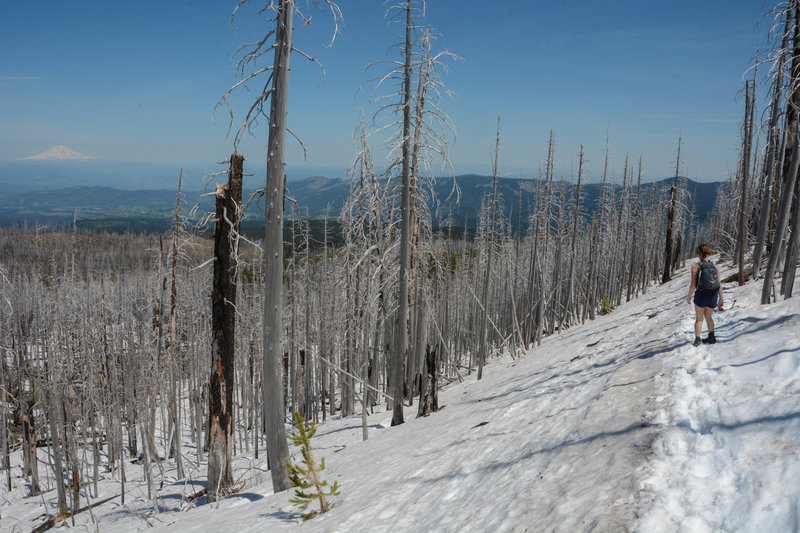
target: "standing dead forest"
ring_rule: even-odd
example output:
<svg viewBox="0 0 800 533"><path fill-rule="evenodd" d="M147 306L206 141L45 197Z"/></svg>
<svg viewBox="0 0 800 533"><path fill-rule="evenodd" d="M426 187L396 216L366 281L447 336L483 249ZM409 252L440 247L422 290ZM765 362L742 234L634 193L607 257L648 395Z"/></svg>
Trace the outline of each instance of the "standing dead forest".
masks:
<svg viewBox="0 0 800 533"><path fill-rule="evenodd" d="M308 422L362 415L364 440L369 437L366 414L391 409L393 425L403 423L403 406L415 406L419 417L438 410L437 390L470 374L491 372L491 359L504 353L523 358L544 338L595 318L665 282L704 242L739 267L738 282L763 283L763 303L791 297L800 243L800 2L792 0L770 13L770 41L743 83L740 162L717 194L712 214L701 219L680 150L687 141L676 131L669 181L642 183L646 155L626 154L621 168L612 168L608 140L604 160L594 163L593 179L600 182L599 197L591 206L583 203L590 165L581 146L559 148L556 131L543 134L539 178L531 181L535 202L497 194L498 166L503 141L502 116L493 129L493 187L485 193L476 227L467 228L440 210L431 185L450 173L446 154L453 127L444 112L448 91L439 75L458 59L448 51L437 52L436 34L425 25L421 5L409 0L390 13L403 29L397 58L375 64L379 130L391 129L390 158L384 170L376 167L370 147L372 122L365 119L357 135L350 196L343 210L324 219L321 232L314 232L303 208L284 196L283 155L287 108L291 109L289 66L295 1L274 2L275 25L239 62L241 80L270 76L236 136L245 134L259 115L270 123L266 184L254 197L242 199L241 181L249 163L233 150L214 194L218 204L201 227L189 223L189 207L198 199L177 197L173 230L164 234L114 233L30 225L0 228L0 470L10 491L13 453L20 452L29 496L56 501L62 517L73 516L99 500L98 479L110 476L120 484L115 497L125 500L127 483L144 482L155 513L159 511L158 489L168 471L208 481L207 488L191 497L223 498L247 483L233 476L229 461L237 454L269 459L275 491L288 488L286 431L296 411ZM238 225L245 210L264 211L266 232L262 239L242 234ZM258 57L274 54L274 68L250 70ZM341 15L334 3L322 2L335 20ZM571 162L573 171L563 175L559 159Z"/></svg>

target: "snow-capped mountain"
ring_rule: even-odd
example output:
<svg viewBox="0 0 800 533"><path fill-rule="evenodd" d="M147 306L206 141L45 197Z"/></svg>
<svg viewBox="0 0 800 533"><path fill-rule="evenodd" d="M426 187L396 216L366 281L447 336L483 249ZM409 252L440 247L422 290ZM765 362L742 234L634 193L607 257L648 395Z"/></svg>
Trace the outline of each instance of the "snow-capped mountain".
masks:
<svg viewBox="0 0 800 533"><path fill-rule="evenodd" d="M50 148L39 154L23 158L27 160L83 160L94 159L93 157L75 151L63 145L58 145Z"/></svg>

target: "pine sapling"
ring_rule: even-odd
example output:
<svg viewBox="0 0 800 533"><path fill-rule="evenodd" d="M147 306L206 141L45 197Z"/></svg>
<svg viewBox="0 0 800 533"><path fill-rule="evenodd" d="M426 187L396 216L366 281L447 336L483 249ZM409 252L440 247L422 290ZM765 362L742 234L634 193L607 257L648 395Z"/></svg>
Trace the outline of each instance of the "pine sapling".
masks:
<svg viewBox="0 0 800 533"><path fill-rule="evenodd" d="M296 411L293 416L293 422L299 432L289 435L294 445L301 447L302 465L288 462L290 482L295 489L295 497L289 501L304 511L314 500L318 500L320 505L320 513L325 513L329 509L326 496L339 495L338 481L334 481L326 493L327 481L321 480L320 475L325 468L325 462L324 457L318 466L312 457L310 440L316 431L316 424L312 423L310 427L306 427L305 421L300 412ZM317 515L318 511L311 511L303 516L305 521Z"/></svg>
<svg viewBox="0 0 800 533"><path fill-rule="evenodd" d="M615 309L615 305L607 295L603 295L601 303L601 309L599 314L603 316L611 313Z"/></svg>

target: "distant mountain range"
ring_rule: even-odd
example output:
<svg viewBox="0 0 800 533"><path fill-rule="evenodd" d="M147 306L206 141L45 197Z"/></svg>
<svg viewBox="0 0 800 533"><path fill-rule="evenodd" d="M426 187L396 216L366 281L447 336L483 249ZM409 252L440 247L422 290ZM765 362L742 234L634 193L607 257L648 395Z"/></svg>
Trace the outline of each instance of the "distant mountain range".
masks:
<svg viewBox="0 0 800 533"><path fill-rule="evenodd" d="M28 182L25 187L15 187L6 177L5 194L0 197L0 224L7 225L12 223L71 225L76 208L80 225L97 228L140 230L161 230L170 226L174 212L176 189L127 190L97 185L75 185L58 188L58 182L37 189ZM492 189L492 178L488 176L463 175L455 178L461 193L456 201L452 178L439 178L434 181L435 204L431 206L434 225L440 225L450 216L455 227L475 227L482 204L489 200ZM298 204L302 215L313 218L338 217L350 191L350 181L316 176L287 184L288 194ZM512 178L498 178L498 195L502 202L501 211L516 229L517 220L522 220L523 230L535 203L536 180ZM693 195L697 220L703 221L712 210L718 187L724 183L703 183L687 180L687 190ZM201 195L200 191L184 190L182 204L186 215L195 204L199 213L213 211L213 197ZM587 216L596 208L601 186L595 183L584 186L581 211ZM263 203L256 205L254 201L244 226L254 228L263 223ZM573 184L564 183L565 200L573 204L575 188ZM293 204L286 202L287 217L295 216ZM668 187L672 179L659 181L659 187ZM642 187L646 194L653 188L651 183ZM72 181L62 173L62 181ZM621 187L615 185L617 198ZM249 197L251 190L245 190L245 198Z"/></svg>
<svg viewBox="0 0 800 533"><path fill-rule="evenodd" d="M435 201L431 207L434 225L441 225L446 218L451 218L454 226L475 228L482 205L490 201L492 192L492 177L468 174L455 177L459 193L454 192L454 181L450 178L439 178L434 181L433 189ZM350 186L349 181L320 177L313 177L288 184L289 193L312 218L325 216L328 211L334 216L338 215L349 194ZM538 180L514 178L498 178L497 192L501 203L501 212L515 228L520 218L524 227L534 207L538 186ZM724 182L698 182L681 177L686 181L686 187L691 197L688 201L690 208L693 197L697 221L704 221L713 208L718 188L728 184ZM585 215L594 213L599 199L602 184L593 183L582 186L581 212ZM566 181L563 188L565 199L571 209L574 204L575 185ZM643 197L649 195L653 186L653 182L641 185ZM657 182L658 187L667 188L674 182L672 177ZM613 185L616 196L619 200L621 185ZM558 192L558 182L553 185Z"/></svg>

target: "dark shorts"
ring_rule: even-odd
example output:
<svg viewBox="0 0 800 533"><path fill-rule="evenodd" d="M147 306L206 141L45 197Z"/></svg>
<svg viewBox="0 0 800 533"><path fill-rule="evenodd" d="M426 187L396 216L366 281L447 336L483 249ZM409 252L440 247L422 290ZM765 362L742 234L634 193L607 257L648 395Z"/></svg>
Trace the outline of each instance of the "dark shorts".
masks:
<svg viewBox="0 0 800 533"><path fill-rule="evenodd" d="M715 291L711 293L703 293L699 291L695 291L694 298L693 300L695 305L706 308L715 308L717 305L719 293Z"/></svg>

